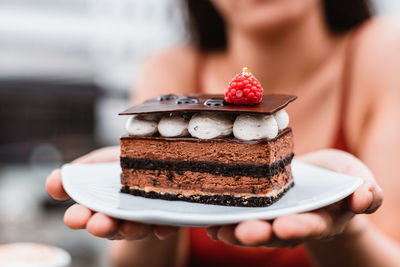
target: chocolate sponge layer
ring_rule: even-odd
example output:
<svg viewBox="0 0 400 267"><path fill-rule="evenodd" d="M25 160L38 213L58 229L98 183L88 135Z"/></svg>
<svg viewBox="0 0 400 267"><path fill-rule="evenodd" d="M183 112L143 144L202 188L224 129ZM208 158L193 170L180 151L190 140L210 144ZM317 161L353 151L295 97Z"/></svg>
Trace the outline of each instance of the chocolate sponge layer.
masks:
<svg viewBox="0 0 400 267"><path fill-rule="evenodd" d="M133 169L123 169L121 176L121 183L126 186L133 188L145 189L147 191L156 191L187 195L204 194L216 194L243 195L247 196L256 194L267 195L274 194L292 181L291 168L289 164L279 173L273 176L266 178L242 177L238 176L234 177L226 177L218 175L188 171L178 173L170 170L166 171L137 170Z"/></svg>

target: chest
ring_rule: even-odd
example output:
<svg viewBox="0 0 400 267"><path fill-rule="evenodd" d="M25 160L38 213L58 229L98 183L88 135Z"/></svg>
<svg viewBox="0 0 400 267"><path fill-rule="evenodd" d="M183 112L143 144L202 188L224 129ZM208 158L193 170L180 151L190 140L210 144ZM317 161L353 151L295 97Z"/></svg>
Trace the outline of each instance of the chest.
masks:
<svg viewBox="0 0 400 267"><path fill-rule="evenodd" d="M295 153L299 155L320 149L328 148L332 147L337 137L338 128L341 121L340 112L342 101L341 74L341 70L340 65L332 64L316 74L305 82L297 86L295 90L276 90L271 93L285 93L298 95L298 99L289 105L286 109L290 117L290 126L293 130L294 134L295 148ZM212 88L224 88L224 81L216 77L212 77L203 81L203 92L208 93L222 93ZM261 81L264 86L264 93L270 93L265 85L267 83Z"/></svg>
<svg viewBox="0 0 400 267"><path fill-rule="evenodd" d="M290 125L294 131L295 153L298 155L317 150L327 148L331 148L334 144L336 140L341 121L340 114L341 104L340 89L337 80L318 88L304 88L307 89L298 93L298 99L286 108L290 116Z"/></svg>

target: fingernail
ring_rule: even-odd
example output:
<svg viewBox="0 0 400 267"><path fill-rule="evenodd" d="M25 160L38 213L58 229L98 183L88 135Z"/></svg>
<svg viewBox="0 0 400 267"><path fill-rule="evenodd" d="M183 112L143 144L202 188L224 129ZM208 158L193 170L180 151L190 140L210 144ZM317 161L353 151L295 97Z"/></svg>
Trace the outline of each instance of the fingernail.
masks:
<svg viewBox="0 0 400 267"><path fill-rule="evenodd" d="M161 240L165 240L169 237L170 237L173 231L171 229L167 228L162 228L162 227L160 228L155 228L153 231L154 235L159 239Z"/></svg>
<svg viewBox="0 0 400 267"><path fill-rule="evenodd" d="M155 229L154 234L159 240L164 240L168 237L161 235L163 234L158 233Z"/></svg>
<svg viewBox="0 0 400 267"><path fill-rule="evenodd" d="M110 237L108 237L108 239L113 241L114 240L121 240L125 238L122 234L118 233Z"/></svg>
<svg viewBox="0 0 400 267"><path fill-rule="evenodd" d="M207 235L212 241L216 242L219 240L217 239L207 231L206 233Z"/></svg>
<svg viewBox="0 0 400 267"><path fill-rule="evenodd" d="M370 213L374 213L382 204L382 200L383 201L381 189L376 185L375 185L370 192L372 193L370 193L372 196L372 200L369 206L366 210L365 213L370 214Z"/></svg>
<svg viewBox="0 0 400 267"><path fill-rule="evenodd" d="M371 207L373 204L373 199L374 197L372 191L373 193L373 190L371 186L369 189L368 187L368 194L370 199L370 203L369 204L366 208L361 211L360 212L360 213L364 213L368 212L368 211Z"/></svg>

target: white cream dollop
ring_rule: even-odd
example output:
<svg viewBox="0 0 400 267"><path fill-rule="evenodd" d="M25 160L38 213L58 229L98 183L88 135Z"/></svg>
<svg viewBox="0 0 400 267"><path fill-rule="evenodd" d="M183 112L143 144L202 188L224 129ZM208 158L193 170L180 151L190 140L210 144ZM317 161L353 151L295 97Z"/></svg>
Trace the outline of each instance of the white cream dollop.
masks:
<svg viewBox="0 0 400 267"><path fill-rule="evenodd" d="M209 139L222 137L229 136L232 132L232 119L230 115L214 112L216 113L206 112L202 112L194 115L189 122L188 129L189 133L194 137L202 139Z"/></svg>
<svg viewBox="0 0 400 267"><path fill-rule="evenodd" d="M233 127L233 133L236 138L244 140L252 140L266 138L272 139L276 137L278 133L278 126L274 116L268 115L253 115L246 114L242 115L239 115L234 122Z"/></svg>
<svg viewBox="0 0 400 267"><path fill-rule="evenodd" d="M158 124L156 120L150 120L146 117L141 116L137 115L132 115L134 116L129 117L126 123L126 130L130 136L137 136L141 137L146 136L151 136L157 132L157 124Z"/></svg>
<svg viewBox="0 0 400 267"><path fill-rule="evenodd" d="M179 137L188 135L188 128L189 120L187 119L183 116L179 114L173 114L171 115L167 115L161 118L161 119L158 124L158 130L161 136L168 137Z"/></svg>
<svg viewBox="0 0 400 267"><path fill-rule="evenodd" d="M277 123L279 131L284 129L288 126L289 122L289 116L287 112L283 109L282 109L273 114L273 115Z"/></svg>

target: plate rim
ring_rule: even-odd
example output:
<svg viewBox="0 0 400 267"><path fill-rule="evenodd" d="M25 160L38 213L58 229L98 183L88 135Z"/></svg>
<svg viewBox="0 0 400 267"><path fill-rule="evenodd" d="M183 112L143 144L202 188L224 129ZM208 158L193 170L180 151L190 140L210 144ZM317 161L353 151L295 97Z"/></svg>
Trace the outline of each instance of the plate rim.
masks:
<svg viewBox="0 0 400 267"><path fill-rule="evenodd" d="M310 211L324 207L341 200L345 198L355 191L364 181L359 177L351 176L339 173L313 165L302 162L295 159L292 162L292 166L301 165L311 166L337 175L337 174L355 179L351 185L347 187L339 193L318 201L318 204L311 202L284 208L272 210L264 210L268 207L250 207L256 212L248 212L229 214L200 214L158 210L146 210L132 211L115 208L101 206L101 204L91 203L83 203L85 197L74 191L72 184L68 182L69 178L64 175L65 171L69 166L84 165L88 166L99 165L114 165L119 164L119 161L99 163L74 164L68 163L63 165L61 169L62 175L62 183L65 191L75 202L83 205L94 211L103 213L115 218L120 219L145 223L149 223L153 224L198 227L216 225L237 223L246 220L257 219L270 220L285 215ZM211 204L191 203L197 205L209 205ZM126 195L128 197L138 198L138 196ZM233 209L242 207L236 207L228 206ZM123 194L120 191L115 194ZM167 200L159 200L162 201L169 201Z"/></svg>

